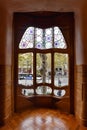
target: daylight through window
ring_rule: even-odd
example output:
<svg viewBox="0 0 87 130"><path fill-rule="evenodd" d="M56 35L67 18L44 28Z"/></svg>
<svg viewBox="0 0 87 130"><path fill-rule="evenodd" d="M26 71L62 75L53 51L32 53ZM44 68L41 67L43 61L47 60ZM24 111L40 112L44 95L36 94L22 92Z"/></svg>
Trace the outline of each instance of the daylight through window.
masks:
<svg viewBox="0 0 87 130"><path fill-rule="evenodd" d="M64 88L60 90L59 88L61 87L61 88L65 86L68 87L69 81L69 55L67 51L67 45L63 35L59 27L54 26L56 27L52 27L44 29L32 27L28 27L24 33L21 39L19 44L18 61L18 85L21 86L26 87L22 89L22 94L26 96L35 95L52 95L61 97L65 95L66 94L66 90L65 92Z"/></svg>

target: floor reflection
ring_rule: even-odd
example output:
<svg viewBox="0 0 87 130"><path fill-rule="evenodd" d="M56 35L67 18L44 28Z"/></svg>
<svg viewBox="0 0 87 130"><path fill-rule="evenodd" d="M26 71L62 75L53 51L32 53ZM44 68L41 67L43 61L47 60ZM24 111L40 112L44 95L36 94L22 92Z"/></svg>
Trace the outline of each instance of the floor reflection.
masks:
<svg viewBox="0 0 87 130"><path fill-rule="evenodd" d="M63 111L58 111L58 109L54 109L42 108L29 108L28 110L23 112L18 113L14 113L16 114L12 117L12 119L8 121L8 122L5 126L1 127L0 126L0 130L87 130L87 127L83 127L75 118L73 115L67 113L61 112Z"/></svg>
<svg viewBox="0 0 87 130"><path fill-rule="evenodd" d="M64 120L57 117L52 116L48 115L50 116L44 116L44 117L41 115L36 116L38 115L35 116L34 114L34 117L31 117L24 120L21 126L21 129L25 130L23 129L28 130L69 130L68 126L67 126L65 121Z"/></svg>

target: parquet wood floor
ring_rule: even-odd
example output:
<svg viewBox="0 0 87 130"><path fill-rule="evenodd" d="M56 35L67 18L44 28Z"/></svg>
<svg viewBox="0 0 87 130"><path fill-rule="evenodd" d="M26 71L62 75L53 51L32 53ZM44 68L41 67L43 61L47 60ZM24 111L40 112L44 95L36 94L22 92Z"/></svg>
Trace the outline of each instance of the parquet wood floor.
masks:
<svg viewBox="0 0 87 130"><path fill-rule="evenodd" d="M19 113L15 113L12 118L12 119L8 121L7 125L4 126L0 128L0 130L87 130L87 127L84 127L79 124L73 115L68 114L55 109L41 108L32 108L34 109L30 109L24 112Z"/></svg>

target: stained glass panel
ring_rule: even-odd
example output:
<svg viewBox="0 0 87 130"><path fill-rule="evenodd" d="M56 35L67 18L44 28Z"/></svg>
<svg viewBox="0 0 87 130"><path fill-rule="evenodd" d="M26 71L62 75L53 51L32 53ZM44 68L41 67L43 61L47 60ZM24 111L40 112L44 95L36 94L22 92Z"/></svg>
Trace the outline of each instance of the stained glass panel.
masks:
<svg viewBox="0 0 87 130"><path fill-rule="evenodd" d="M47 49L52 48L52 44L53 40L52 37L53 39L52 32L53 31L52 28L47 28L49 29L45 29L45 38L44 36L45 40L45 48Z"/></svg>
<svg viewBox="0 0 87 130"><path fill-rule="evenodd" d="M67 47L64 37L62 34L61 29L60 31L59 27L50 28L44 29L32 27L28 27L23 36L19 44L19 48L21 49L34 48L34 47L40 49L48 49L53 47L55 48L66 49ZM53 44L53 40L54 38L54 42Z"/></svg>
<svg viewBox="0 0 87 130"><path fill-rule="evenodd" d="M41 49L45 48L43 46L43 29L37 28L35 30L35 48Z"/></svg>
<svg viewBox="0 0 87 130"><path fill-rule="evenodd" d="M67 47L64 37L62 34L61 29L60 31L59 27L54 27L54 48L57 48L66 49Z"/></svg>
<svg viewBox="0 0 87 130"><path fill-rule="evenodd" d="M22 49L32 48L34 44L34 27L31 27L27 28L27 29L24 34L19 44L19 48Z"/></svg>

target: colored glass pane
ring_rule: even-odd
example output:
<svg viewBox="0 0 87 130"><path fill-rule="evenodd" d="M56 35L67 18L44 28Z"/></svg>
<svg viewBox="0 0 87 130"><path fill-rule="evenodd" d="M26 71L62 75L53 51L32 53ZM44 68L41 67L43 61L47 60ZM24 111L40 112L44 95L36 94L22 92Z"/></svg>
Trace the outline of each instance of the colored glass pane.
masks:
<svg viewBox="0 0 87 130"><path fill-rule="evenodd" d="M43 41L43 30L39 28L36 28L35 31L35 48L42 49L43 49L43 43L42 45Z"/></svg>
<svg viewBox="0 0 87 130"><path fill-rule="evenodd" d="M52 48L52 39L53 41L52 36L53 38L52 34L52 30L53 32L52 28L47 28L49 29L45 29L45 40L46 46L45 44L46 49L51 48Z"/></svg>
<svg viewBox="0 0 87 130"><path fill-rule="evenodd" d="M34 39L34 27L31 27L27 28L27 29L24 34L20 42L19 47L20 49L24 49L31 48L33 47Z"/></svg>
<svg viewBox="0 0 87 130"><path fill-rule="evenodd" d="M65 49L67 48L65 40L60 29L58 28L60 27L54 27L54 48L58 48Z"/></svg>
<svg viewBox="0 0 87 130"><path fill-rule="evenodd" d="M66 49L67 47L65 40L60 29L59 28L59 27L50 28L44 29L32 27L28 27L23 36L20 42L19 47L20 49L35 48L33 47L40 49L48 49L53 47L55 48Z"/></svg>

